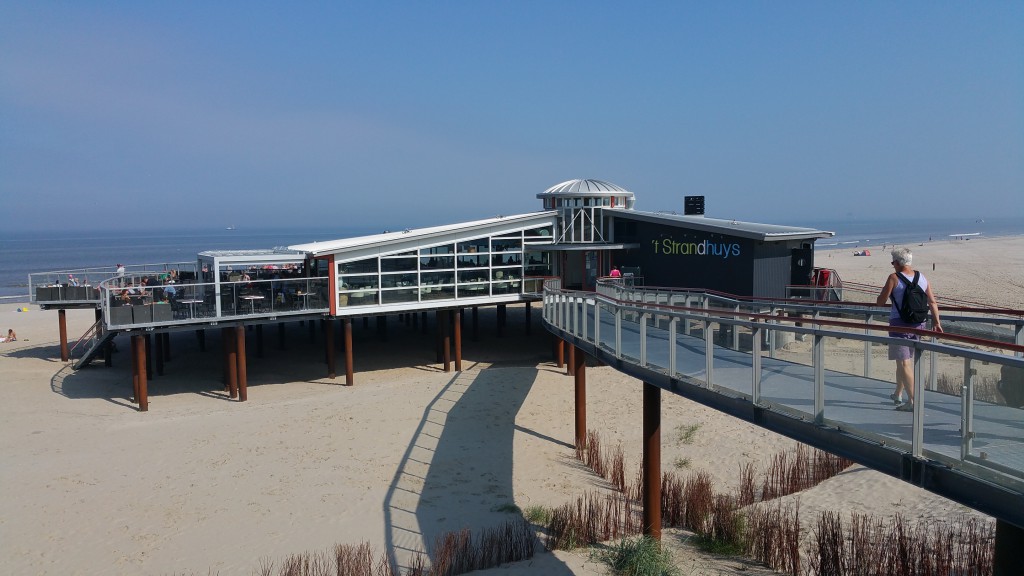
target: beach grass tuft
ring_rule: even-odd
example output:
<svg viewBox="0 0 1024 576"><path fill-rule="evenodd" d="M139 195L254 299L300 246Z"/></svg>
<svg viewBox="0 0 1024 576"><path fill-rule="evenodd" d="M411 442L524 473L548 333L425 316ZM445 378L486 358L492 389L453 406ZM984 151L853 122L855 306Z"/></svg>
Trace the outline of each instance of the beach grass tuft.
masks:
<svg viewBox="0 0 1024 576"><path fill-rule="evenodd" d="M598 556L609 565L615 574L626 576L673 576L680 573L677 567L673 564L671 556L661 546L659 542L647 536L633 538L623 539Z"/></svg>

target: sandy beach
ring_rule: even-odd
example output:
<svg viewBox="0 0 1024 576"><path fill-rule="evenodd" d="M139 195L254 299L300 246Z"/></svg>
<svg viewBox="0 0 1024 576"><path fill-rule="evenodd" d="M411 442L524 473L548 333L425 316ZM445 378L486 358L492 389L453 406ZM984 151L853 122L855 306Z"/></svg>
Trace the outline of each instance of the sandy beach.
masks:
<svg viewBox="0 0 1024 576"><path fill-rule="evenodd" d="M492 328L494 311L482 310L480 342L464 341L464 372L446 374L434 360L433 338L391 319L386 343L371 328L355 327L356 386L325 378L322 334L312 338L306 326L288 325L287 350L278 349L275 329L268 333L262 359L249 343L249 401L230 402L220 388L220 336L211 329L204 354L192 332L174 333L166 373L150 381L150 412L138 413L128 399L132 387L125 339L111 369L98 364L76 372L58 360L57 313L7 303L0 306L0 329L14 328L21 340L0 345L0 572L12 574L251 574L264 562L276 562L293 553L324 550L336 544L368 542L378 553L422 549L444 531L493 526L513 517L508 506L561 505L590 490L610 490L606 483L575 461L573 449L573 380L551 362L551 344L535 304L532 336L525 336L523 307L510 307L507 332L500 338ZM793 441L669 394L662 395L663 468L688 458L690 470L708 470L722 493L733 487L741 464L751 461L762 468L775 453L796 447ZM938 296L1024 309L1024 237L929 242L915 247L914 265L928 275ZM857 466L797 496L806 525L823 509L916 519L954 518L971 510L897 480ZM641 455L642 384L605 366L587 369L589 427L600 431L605 444L624 446L628 476L638 469ZM872 257L853 256L852 250L817 253L817 264L837 269L844 280L879 286L890 271L888 251L872 246ZM507 574L606 574L606 568L585 552L539 553L532 561L483 572ZM744 561L700 555L685 543L686 534L668 530L665 539L684 574L759 574ZM68 311L69 338L76 339L92 323L93 311ZM697 424L693 444L680 443L672 431Z"/></svg>

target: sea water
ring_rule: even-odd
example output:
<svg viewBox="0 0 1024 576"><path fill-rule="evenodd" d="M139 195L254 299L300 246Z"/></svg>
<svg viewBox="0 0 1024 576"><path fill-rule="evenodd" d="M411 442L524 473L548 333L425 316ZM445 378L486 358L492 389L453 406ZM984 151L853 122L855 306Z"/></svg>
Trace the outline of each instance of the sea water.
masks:
<svg viewBox="0 0 1024 576"><path fill-rule="evenodd" d="M86 232L6 233L0 238L0 301L15 299L28 300L28 274L94 267L111 267L117 264L149 264L179 262L195 262L197 253L204 250L263 249L377 233L383 231L375 227L264 229L252 228L242 229L154 231L145 233L109 231ZM1004 218L977 220L959 219L883 220L823 220L773 223L808 227L835 232L835 237L817 240L816 249L854 248L889 244L914 245L931 240L947 240L953 235L973 234L964 238L984 238L1002 236L1024 235L1024 218Z"/></svg>
<svg viewBox="0 0 1024 576"><path fill-rule="evenodd" d="M182 262L196 262L198 252L212 250L272 249L315 241L321 241L377 233L383 230L346 228L332 229L241 229L157 231L143 233L108 231L87 232L5 233L0 239L0 301L17 301L18 297L28 300L28 277L30 273L59 271L97 267L113 267L119 264L148 264Z"/></svg>

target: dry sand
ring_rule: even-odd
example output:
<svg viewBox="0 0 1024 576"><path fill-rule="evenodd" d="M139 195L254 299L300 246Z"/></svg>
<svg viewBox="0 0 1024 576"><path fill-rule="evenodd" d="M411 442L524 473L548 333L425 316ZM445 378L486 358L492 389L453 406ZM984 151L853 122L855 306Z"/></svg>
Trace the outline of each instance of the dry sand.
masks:
<svg viewBox="0 0 1024 576"><path fill-rule="evenodd" d="M312 342L306 326L288 326L288 351L277 350L276 329L267 332L265 357L256 358L254 341L249 340L249 402L230 402L220 390L219 338L212 330L204 354L191 333L175 333L166 375L150 381L150 412L136 412L128 400L131 384L125 340L110 369L98 364L76 373L58 360L56 311L22 311L0 304L0 328L14 327L22 340L0 346L0 572L14 574L251 574L263 559L275 562L292 553L324 550L338 543L369 542L377 551L421 549L443 531L491 526L511 517L502 507L557 506L589 490L609 489L573 458L573 381L550 362L550 346L535 307L533 337L524 337L522 307L510 308L507 335L500 339L489 325L494 313L484 310L480 342L465 341L465 370L458 374L440 371L430 337L392 320L387 344L356 323L356 386L349 388L326 378L321 339ZM723 492L733 487L741 463L752 462L763 468L772 455L795 446L795 442L666 393L663 397L663 467L689 458L691 470L708 470ZM1016 238L935 243L913 248L939 293L1024 308L1024 240ZM862 467L855 467L798 496L805 523L824 509L919 518L953 518L969 509ZM642 384L604 366L587 369L589 427L600 430L606 446L622 443L629 473L638 469L641 452ZM586 552L539 553L532 561L487 571L504 574L606 574L606 569ZM670 530L665 536L684 574L759 574L744 561L699 555L684 543L687 535ZM889 258L880 251L871 257L819 254L819 263L839 269L844 279L881 284ZM92 321L92 311L69 311L69 334L77 338ZM1002 288L973 280L976 273L1000 271ZM699 424L692 445L678 441L677 428Z"/></svg>

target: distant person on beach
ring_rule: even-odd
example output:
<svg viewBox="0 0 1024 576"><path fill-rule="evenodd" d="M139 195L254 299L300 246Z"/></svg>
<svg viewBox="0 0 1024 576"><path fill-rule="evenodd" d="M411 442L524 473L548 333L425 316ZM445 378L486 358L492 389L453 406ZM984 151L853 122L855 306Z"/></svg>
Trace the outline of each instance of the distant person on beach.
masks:
<svg viewBox="0 0 1024 576"><path fill-rule="evenodd" d="M876 304L883 305L891 301L889 325L895 327L907 327L925 330L925 323L911 324L903 321L900 315L898 306L902 303L906 290L906 286L913 281L915 273L911 266L912 254L908 248L898 248L891 251L894 272L888 276L886 282L876 300ZM896 390L890 396L900 411L909 411L913 410L914 396L913 356L912 347L889 344L888 359L896 361ZM918 285L925 291L933 322L933 329L937 332L942 332L938 307L929 283L923 274L919 275ZM897 332L889 332L890 337L911 340L920 340L917 334ZM902 403L902 393L905 389L908 398L907 402ZM906 280L907 285L896 275L900 274Z"/></svg>
<svg viewBox="0 0 1024 576"><path fill-rule="evenodd" d="M6 337L0 337L0 343L17 341L17 336L13 329L9 329Z"/></svg>

